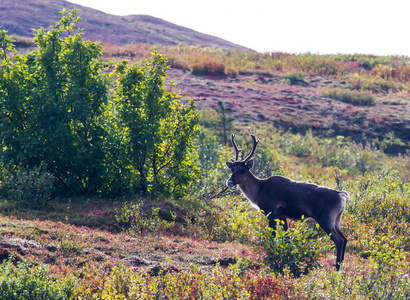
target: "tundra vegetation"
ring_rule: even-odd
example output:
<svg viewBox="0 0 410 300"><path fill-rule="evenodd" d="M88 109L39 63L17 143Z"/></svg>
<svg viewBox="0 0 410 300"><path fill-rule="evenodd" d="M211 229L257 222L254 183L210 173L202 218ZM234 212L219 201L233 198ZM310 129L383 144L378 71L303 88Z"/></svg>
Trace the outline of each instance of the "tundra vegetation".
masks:
<svg viewBox="0 0 410 300"><path fill-rule="evenodd" d="M381 57L369 55L327 55L271 53L244 53L186 46L152 48L148 45L106 46L84 41L76 27L79 20L75 11L63 12L61 21L49 29L38 29L34 39L35 49L24 55L14 53L13 41L3 29L0 33L0 139L1 145L0 178L0 233L0 299L359 299L410 299L410 162L407 144L390 133L379 141L365 140L358 144L348 136L317 135L310 130L300 133L273 127L269 122L255 122L250 129L238 120L232 120L222 103L218 109L195 109L192 101L182 101L174 83L166 85L164 80L170 67L190 70L201 76L228 74L271 74L284 77L282 85L301 84L311 75L342 79L349 84L343 89L321 91L328 96L357 105L377 105L378 96L409 100L410 67L408 57ZM279 225L273 238L265 216L251 206L236 189L211 197L222 189L230 173L224 164L232 158L231 145L225 143L220 131L228 122L230 130L236 130L238 143L249 146L243 152L250 153L249 134L256 133L262 142L255 154L253 170L259 178L275 174L348 191L351 197L341 221L341 229L348 239L345 259L339 272L334 270L334 250L328 236L314 224L291 221L287 232ZM384 150L395 145L405 150L399 155L387 155Z"/></svg>

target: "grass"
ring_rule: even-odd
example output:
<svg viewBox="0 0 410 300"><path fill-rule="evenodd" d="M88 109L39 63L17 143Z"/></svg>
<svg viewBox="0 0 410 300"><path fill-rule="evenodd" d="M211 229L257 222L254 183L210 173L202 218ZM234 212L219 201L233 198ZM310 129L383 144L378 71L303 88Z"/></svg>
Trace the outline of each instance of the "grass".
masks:
<svg viewBox="0 0 410 300"><path fill-rule="evenodd" d="M382 87L382 83L388 86L403 84L400 89L408 89L408 83L410 79L410 67L408 63L408 57L363 55L359 54L349 55L322 55L306 53L297 55L284 53L246 53L235 50L224 50L212 48L201 48L182 44L177 46L157 46L160 53L169 58L173 62L177 61L179 66L192 70L195 65L203 66L210 62L217 61L219 65L225 65L227 74L255 73L262 74L272 74L298 72L303 72L307 74L317 74L322 76L343 78L352 76L369 77L379 81L378 85ZM122 46L107 46L104 51L105 58L126 57L135 60L141 60L149 57L150 46L146 44L137 44Z"/></svg>

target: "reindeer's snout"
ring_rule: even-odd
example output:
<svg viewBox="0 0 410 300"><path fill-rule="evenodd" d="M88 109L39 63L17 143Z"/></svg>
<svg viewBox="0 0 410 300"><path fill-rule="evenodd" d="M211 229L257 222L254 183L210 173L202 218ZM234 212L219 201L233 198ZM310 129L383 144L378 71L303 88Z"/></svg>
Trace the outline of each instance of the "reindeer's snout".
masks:
<svg viewBox="0 0 410 300"><path fill-rule="evenodd" d="M235 186L235 184L231 178L230 178L226 181L226 185L229 187L231 187Z"/></svg>

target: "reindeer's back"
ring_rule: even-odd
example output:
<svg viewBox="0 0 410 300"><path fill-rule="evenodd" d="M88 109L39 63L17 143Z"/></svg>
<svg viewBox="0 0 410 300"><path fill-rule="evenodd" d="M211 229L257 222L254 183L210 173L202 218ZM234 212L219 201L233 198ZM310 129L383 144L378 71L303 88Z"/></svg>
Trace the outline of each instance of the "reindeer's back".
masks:
<svg viewBox="0 0 410 300"><path fill-rule="evenodd" d="M267 179L265 184L266 188L264 189L272 200L272 202L280 202L279 205L285 210L292 208L295 219L299 213L313 217L318 214L321 210L330 208L341 205L339 199L340 197L339 192L333 189L309 183L296 181L280 176L272 176Z"/></svg>

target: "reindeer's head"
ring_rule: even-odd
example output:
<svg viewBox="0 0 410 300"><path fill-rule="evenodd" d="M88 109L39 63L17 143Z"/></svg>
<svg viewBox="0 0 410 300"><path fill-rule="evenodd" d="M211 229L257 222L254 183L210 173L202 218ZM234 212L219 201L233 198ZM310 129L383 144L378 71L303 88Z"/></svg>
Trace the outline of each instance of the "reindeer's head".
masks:
<svg viewBox="0 0 410 300"><path fill-rule="evenodd" d="M226 183L228 187L232 187L238 184L241 184L245 182L248 172L252 168L253 164L253 160L251 159L254 154L257 145L259 141L258 139L257 141L255 135L251 135L253 142L253 148L251 152L244 160L240 161L238 160L241 149L238 149L236 142L234 140L235 136L233 133L231 136L232 143L235 150L235 158L230 162L226 162L227 167L232 171L232 175L227 181Z"/></svg>

